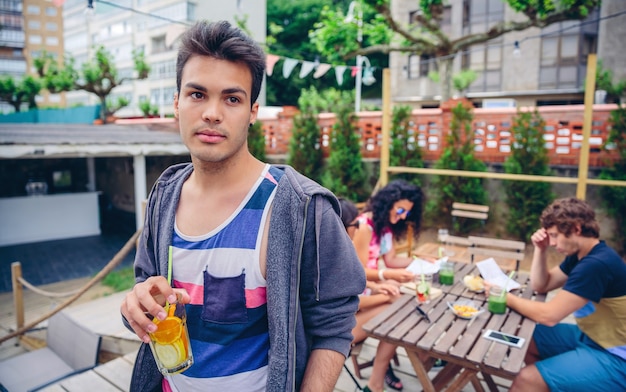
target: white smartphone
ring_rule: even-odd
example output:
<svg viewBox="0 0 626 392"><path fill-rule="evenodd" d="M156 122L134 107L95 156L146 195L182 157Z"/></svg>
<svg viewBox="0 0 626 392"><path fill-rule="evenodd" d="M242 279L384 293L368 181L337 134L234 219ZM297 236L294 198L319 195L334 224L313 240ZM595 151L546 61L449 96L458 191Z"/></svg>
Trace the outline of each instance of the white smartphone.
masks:
<svg viewBox="0 0 626 392"><path fill-rule="evenodd" d="M483 336L484 338L515 347L520 348L524 345L525 339L521 337L497 331L492 330L488 329Z"/></svg>

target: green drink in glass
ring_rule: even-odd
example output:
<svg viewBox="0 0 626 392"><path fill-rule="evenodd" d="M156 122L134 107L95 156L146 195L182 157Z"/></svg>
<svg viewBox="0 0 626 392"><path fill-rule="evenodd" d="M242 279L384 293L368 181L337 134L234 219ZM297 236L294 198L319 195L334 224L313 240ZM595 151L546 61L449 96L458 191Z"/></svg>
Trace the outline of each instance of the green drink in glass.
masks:
<svg viewBox="0 0 626 392"><path fill-rule="evenodd" d="M506 292L504 292L502 288L498 287L491 287L488 302L488 309L491 313L498 314L505 314L507 306L506 305Z"/></svg>
<svg viewBox="0 0 626 392"><path fill-rule="evenodd" d="M454 283L454 264L447 262L443 262L441 265L439 272L439 283L445 285L453 285Z"/></svg>

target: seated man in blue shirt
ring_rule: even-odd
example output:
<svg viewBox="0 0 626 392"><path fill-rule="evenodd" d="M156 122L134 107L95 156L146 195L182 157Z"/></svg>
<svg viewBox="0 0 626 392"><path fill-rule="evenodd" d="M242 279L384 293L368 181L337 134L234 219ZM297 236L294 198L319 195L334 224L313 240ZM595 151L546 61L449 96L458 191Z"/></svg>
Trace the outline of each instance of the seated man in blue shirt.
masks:
<svg viewBox="0 0 626 392"><path fill-rule="evenodd" d="M510 391L626 391L626 264L616 252L599 239L599 226L592 208L584 201L574 198L557 199L543 211L540 221L542 227L532 235L531 239L535 248L531 268L531 283L534 290L543 293L559 288L563 288L549 302L539 303L508 294L506 305L538 323L527 354L526 365L513 382ZM547 270L547 250L550 245L566 256L560 265ZM577 324L558 323L573 312Z"/></svg>

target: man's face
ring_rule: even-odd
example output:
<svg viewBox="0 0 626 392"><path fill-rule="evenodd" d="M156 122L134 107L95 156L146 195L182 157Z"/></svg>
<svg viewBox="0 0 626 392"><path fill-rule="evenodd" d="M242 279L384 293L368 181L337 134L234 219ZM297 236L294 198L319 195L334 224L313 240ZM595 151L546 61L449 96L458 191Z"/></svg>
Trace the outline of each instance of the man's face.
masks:
<svg viewBox="0 0 626 392"><path fill-rule="evenodd" d="M569 256L579 252L580 246L578 240L578 236L575 230L569 237L562 233L558 231L557 227L555 226L545 229L550 239L550 245L555 247L558 252Z"/></svg>
<svg viewBox="0 0 626 392"><path fill-rule="evenodd" d="M208 163L223 162L247 150L248 125L257 119L258 102L251 106L252 75L245 65L215 58L195 55L191 57L185 65L182 74L180 91L174 101L175 116L179 121L181 137L183 142L189 150L193 160Z"/></svg>

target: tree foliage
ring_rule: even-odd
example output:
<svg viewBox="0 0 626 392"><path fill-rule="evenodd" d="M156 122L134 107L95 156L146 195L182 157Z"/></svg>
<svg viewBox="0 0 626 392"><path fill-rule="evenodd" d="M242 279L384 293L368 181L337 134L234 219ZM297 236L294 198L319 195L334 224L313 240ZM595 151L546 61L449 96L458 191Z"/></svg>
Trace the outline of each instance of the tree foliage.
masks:
<svg viewBox="0 0 626 392"><path fill-rule="evenodd" d="M0 101L6 102L12 106L16 112L20 112L23 104L27 102L29 109L35 109L37 106L35 98L39 93L42 88L42 83L38 78L28 75L25 76L19 80L16 80L13 76L7 75L2 75L0 78Z"/></svg>
<svg viewBox="0 0 626 392"><path fill-rule="evenodd" d="M616 103L620 103L620 98L626 91L626 80L614 82L614 76L612 70L604 68L602 62L598 61L596 72L596 89L606 91L607 95L606 101L610 103L612 102Z"/></svg>
<svg viewBox="0 0 626 392"><path fill-rule="evenodd" d="M111 115L129 102L123 100L115 102L107 102L107 98L116 87L129 80L136 79L147 79L151 68L147 63L143 52L137 51L133 52L134 69L137 73L135 78L120 77L112 55L103 45L96 46L93 59L82 64L80 72L76 70L75 61L71 56L66 57L63 66L59 66L56 60L48 53L44 53L33 62L39 75L44 81L45 88L54 93L64 91L83 90L96 95L101 102L100 117L105 122L108 115Z"/></svg>
<svg viewBox="0 0 626 392"><path fill-rule="evenodd" d="M599 177L602 179L626 181L626 106L620 105L616 110L612 111L610 119L611 127L605 148L615 149L619 155L618 159L610 166L602 170ZM601 188L604 207L610 216L614 217L618 226L614 232L615 240L619 243L621 247L620 251L622 255L626 254L626 218L624 214L626 210L626 187L611 187L605 186Z"/></svg>
<svg viewBox="0 0 626 392"><path fill-rule="evenodd" d="M366 174L360 149L360 137L355 128L356 118L352 105L353 97L351 92L340 92L336 90L327 90L327 101L333 104L333 111L337 117L333 126L330 141L330 152L327 165L322 178L322 184L338 196L357 201L363 200L367 197L364 187L366 180Z"/></svg>
<svg viewBox="0 0 626 392"><path fill-rule="evenodd" d="M257 121L249 127L247 141L249 150L252 155L261 161L266 162L265 137L263 128L263 124L261 121Z"/></svg>
<svg viewBox="0 0 626 392"><path fill-rule="evenodd" d="M365 55L380 53L400 52L435 56L442 76L440 80L442 103L450 98L452 90L451 80L452 64L456 55L469 49L473 45L480 44L514 31L521 31L534 27L542 28L554 23L569 20L580 20L585 18L593 8L600 6L600 0L501 0L522 16L510 20L495 22L482 32L465 34L459 37L448 36L442 29L442 23L445 5L443 0L415 0L420 11L415 13L411 23L392 17L391 0L361 0L363 7L363 46L358 45L356 24L344 22L346 18L342 8L325 8L322 13L320 22L315 25L315 30L311 32L310 39L322 54L330 58L341 59L352 58L358 54Z"/></svg>
<svg viewBox="0 0 626 392"><path fill-rule="evenodd" d="M458 202L484 205L487 201L487 195L483 185L484 180L480 178L451 176L435 176L431 190L433 194L427 205L427 211L431 218L439 217L446 220L446 225L452 227L455 232L468 233L479 223L472 219L466 220L460 220L453 224L450 214L453 202ZM452 110L452 118L450 124L450 132L445 138L445 146L440 157L434 164L434 168L467 171L486 171L486 165L474 155L474 132L472 128L473 115L468 103L459 102Z"/></svg>
<svg viewBox="0 0 626 392"><path fill-rule="evenodd" d="M412 109L409 105L393 106L392 123L390 133L391 138L389 155L391 166L401 166L423 168L424 164L422 157L422 152L416 140L417 135L413 126L414 124L411 115ZM421 182L417 175L408 173L398 173L391 176L393 180L400 178L419 186Z"/></svg>
<svg viewBox="0 0 626 392"><path fill-rule="evenodd" d="M351 0L300 0L296 1L268 0L267 11L268 31L266 40L268 53L289 58L308 61L318 60L323 63L338 65L346 64L347 60L324 54L317 50L315 44L307 39L309 33L318 21L324 8L334 8L348 10ZM281 72L285 59L281 59L274 65L274 72L267 80L267 105L295 105L302 90L313 86L320 92L330 88L341 90L354 90L354 78L350 78L348 72L344 74L343 83L338 85L336 75L333 70L329 71L323 76L317 79L312 77L312 73L303 78L298 77L299 70L298 66L294 69L289 77L285 78ZM380 54L368 58L375 69L377 79L382 80L379 76L380 70L388 64L387 56ZM370 86L363 86L362 95L365 98L372 96L380 97L381 83L376 83Z"/></svg>
<svg viewBox="0 0 626 392"><path fill-rule="evenodd" d="M293 123L293 131L292 136L289 142L289 151L287 163L292 166L302 174L318 182L321 182L321 173L323 165L323 154L320 143L321 139L321 131L318 124L318 114L323 111L327 111L328 105L324 99L314 86L303 90L298 100L299 113L294 116Z"/></svg>
<svg viewBox="0 0 626 392"><path fill-rule="evenodd" d="M512 130L513 140L511 155L505 160L504 168L505 172L511 174L525 174L546 176L550 174L548 151L545 146L543 136L545 123L537 111L533 112L519 112L513 120ZM516 181L504 181L503 185L506 193L506 199L509 209L506 226L509 233L525 242L529 241L531 235L538 226L540 216L544 208L551 203L554 198L550 183L546 182Z"/></svg>

